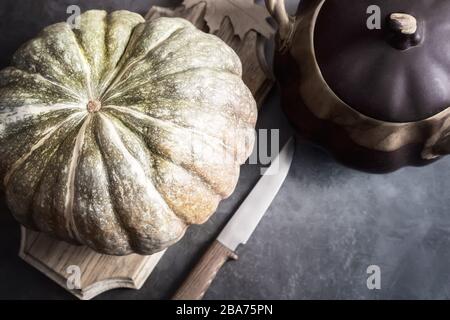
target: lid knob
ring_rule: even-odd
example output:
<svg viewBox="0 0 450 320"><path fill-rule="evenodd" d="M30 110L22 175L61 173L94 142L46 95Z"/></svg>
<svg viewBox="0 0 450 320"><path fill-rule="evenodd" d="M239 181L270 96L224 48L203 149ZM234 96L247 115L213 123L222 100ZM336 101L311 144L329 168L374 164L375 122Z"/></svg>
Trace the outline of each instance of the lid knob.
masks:
<svg viewBox="0 0 450 320"><path fill-rule="evenodd" d="M416 46L421 42L422 38L419 28L418 22L416 18L410 14L402 13L393 13L389 15L388 20L389 29L391 30L389 41L394 48L401 50L406 50L412 47Z"/></svg>
<svg viewBox="0 0 450 320"><path fill-rule="evenodd" d="M413 16L408 14L400 13L393 13L390 15L391 27L394 31L396 31L406 35L411 35L416 33L417 29L417 19Z"/></svg>

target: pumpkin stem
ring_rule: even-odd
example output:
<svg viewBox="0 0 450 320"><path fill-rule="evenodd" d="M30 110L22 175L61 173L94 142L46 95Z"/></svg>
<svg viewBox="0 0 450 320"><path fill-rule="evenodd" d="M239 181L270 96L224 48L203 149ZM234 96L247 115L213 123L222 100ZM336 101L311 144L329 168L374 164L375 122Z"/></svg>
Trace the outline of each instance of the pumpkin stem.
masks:
<svg viewBox="0 0 450 320"><path fill-rule="evenodd" d="M388 18L388 24L390 29L393 33L390 39L391 45L396 48L400 50L405 50L411 47L416 46L421 42L421 36L419 28L417 19L413 16L405 13L391 13Z"/></svg>
<svg viewBox="0 0 450 320"><path fill-rule="evenodd" d="M98 100L90 100L87 105L87 109L89 113L91 113L98 112L101 108L102 106L100 101Z"/></svg>

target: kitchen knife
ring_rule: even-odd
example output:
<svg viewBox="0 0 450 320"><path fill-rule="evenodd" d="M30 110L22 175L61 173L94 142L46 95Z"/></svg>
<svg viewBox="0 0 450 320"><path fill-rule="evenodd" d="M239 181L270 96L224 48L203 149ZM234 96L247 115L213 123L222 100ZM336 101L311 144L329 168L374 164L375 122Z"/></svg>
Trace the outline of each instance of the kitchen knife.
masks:
<svg viewBox="0 0 450 320"><path fill-rule="evenodd" d="M198 300L202 298L211 284L220 268L229 260L238 258L235 252L238 246L247 242L278 192L288 173L293 157L295 146L294 139L290 138L289 140L267 170L238 209L217 238L209 248L181 286L173 297L176 300Z"/></svg>

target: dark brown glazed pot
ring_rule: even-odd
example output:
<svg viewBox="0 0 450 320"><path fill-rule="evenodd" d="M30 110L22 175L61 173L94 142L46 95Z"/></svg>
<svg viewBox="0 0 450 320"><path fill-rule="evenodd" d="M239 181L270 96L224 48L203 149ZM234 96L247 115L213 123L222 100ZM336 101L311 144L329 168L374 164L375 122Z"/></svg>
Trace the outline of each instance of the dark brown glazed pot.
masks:
<svg viewBox="0 0 450 320"><path fill-rule="evenodd" d="M287 16L283 0L266 0L267 7L279 25L274 66L276 76L281 88L283 109L300 134L327 148L342 162L362 170L374 172L389 172L408 165L425 165L450 152L450 25L450 1L432 0L302 0L295 17ZM367 23L374 15L373 6L380 9L380 28L370 29Z"/></svg>

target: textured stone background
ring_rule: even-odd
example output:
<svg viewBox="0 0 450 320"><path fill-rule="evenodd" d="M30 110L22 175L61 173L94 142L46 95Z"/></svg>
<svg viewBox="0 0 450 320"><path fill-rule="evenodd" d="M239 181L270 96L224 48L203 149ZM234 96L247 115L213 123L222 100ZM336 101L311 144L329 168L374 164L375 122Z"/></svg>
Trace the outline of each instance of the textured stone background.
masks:
<svg viewBox="0 0 450 320"><path fill-rule="evenodd" d="M289 176L270 209L247 245L239 249L240 260L226 264L206 295L206 299L337 299L450 298L450 178L450 157L424 168L406 168L390 175L374 175L358 172L336 163L328 154L310 144L298 143L295 158ZM244 166L239 184L233 196L222 203L217 213L205 225L192 227L183 240L169 249L141 291L117 290L101 295L99 299L140 299L167 298L171 295L236 208L259 178L258 166ZM79 4L83 10L90 8L127 9L145 13L151 3L174 4L178 1L140 1L2 0L0 4L0 66L4 67L17 46L48 24L65 19L65 8L70 4ZM72 299L70 295L43 275L17 258L19 243L19 227L12 219L1 196L0 201L0 298L25 299L45 298L54 299ZM281 128L284 138L289 132L289 127L279 108L278 95L274 90L260 114L259 128ZM373 264L380 265L382 273L382 290L371 291L366 288L366 268ZM296 0L288 1L291 9L295 8Z"/></svg>

